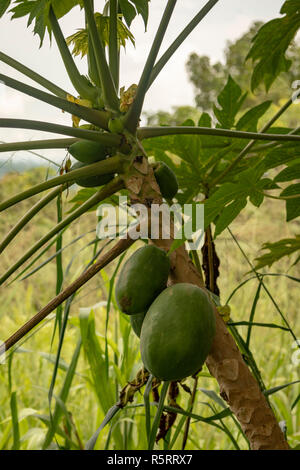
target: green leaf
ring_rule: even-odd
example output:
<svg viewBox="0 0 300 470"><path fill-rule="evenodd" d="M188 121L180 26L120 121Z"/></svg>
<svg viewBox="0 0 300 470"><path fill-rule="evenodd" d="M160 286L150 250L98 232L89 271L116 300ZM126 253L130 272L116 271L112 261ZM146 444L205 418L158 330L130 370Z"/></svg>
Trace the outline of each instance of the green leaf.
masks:
<svg viewBox="0 0 300 470"><path fill-rule="evenodd" d="M215 238L219 234L233 221L246 205L248 196L250 197L252 202L259 204L261 203L261 199L259 187L261 183L260 179L264 171L261 167L256 167L245 170L239 173L237 180L237 182L231 183L232 182L225 183L214 192L205 203L205 228L214 221L219 214L220 216L216 222Z"/></svg>
<svg viewBox="0 0 300 470"><path fill-rule="evenodd" d="M211 116L207 113L202 113L202 114L199 119L198 124L199 127L206 127L211 128L212 126L212 120Z"/></svg>
<svg viewBox="0 0 300 470"><path fill-rule="evenodd" d="M240 87L233 79L229 74L227 83L224 88L219 95L217 99L219 106L220 107L214 106L214 113L219 123L219 127L227 129L231 129L234 125L235 119L237 114L240 109L242 104L246 97L246 94L242 95L242 91Z"/></svg>
<svg viewBox="0 0 300 470"><path fill-rule="evenodd" d="M82 58L88 54L88 33L87 29L80 29L75 33L66 38L67 45L73 45L73 50L72 52L74 56L81 55ZM99 13L95 13L95 19L98 32L105 46L109 44L109 27L110 23L109 16L105 16ZM128 41L129 39L134 46L135 44L134 36L132 34L119 17L117 23L118 41L118 45L125 48L127 39Z"/></svg>
<svg viewBox="0 0 300 470"><path fill-rule="evenodd" d="M80 312L80 326L83 346L85 354L89 364L94 386L94 389L104 414L110 409L113 404L114 396L113 390L110 382L102 379L105 377L105 361L103 351L97 337L95 326L95 320L93 310L89 311L85 310Z"/></svg>
<svg viewBox="0 0 300 470"><path fill-rule="evenodd" d="M163 382L162 388L161 388L159 401L156 413L153 422L152 427L150 432L148 450L153 450L154 444L155 444L155 440L159 426L164 407L164 402L166 397L170 382Z"/></svg>
<svg viewBox="0 0 300 470"><path fill-rule="evenodd" d="M300 183L295 184L291 185L284 189L280 195L281 197L292 196L298 196L294 198L286 200L286 212L287 216L285 220L290 221L294 219L300 215Z"/></svg>
<svg viewBox="0 0 300 470"><path fill-rule="evenodd" d="M216 163L228 156L230 145L230 139L226 138L217 139L211 136L187 135L173 135L144 140L143 145L148 155L155 157L155 161L164 161L175 173L181 190L176 196L179 202L184 203L188 198L189 200L203 192L203 182L207 182L209 173ZM203 113L199 120L198 125L205 127L211 127L211 119L208 114ZM187 120L183 124L195 125L193 121Z"/></svg>
<svg viewBox="0 0 300 470"><path fill-rule="evenodd" d="M10 5L11 4L11 0L0 0L0 18L2 17Z"/></svg>
<svg viewBox="0 0 300 470"><path fill-rule="evenodd" d="M141 14L142 17L144 22L145 28L146 31L148 20L149 12L149 8L148 4L150 0L132 0L132 2L135 6L138 13Z"/></svg>
<svg viewBox="0 0 300 470"><path fill-rule="evenodd" d="M206 395L214 401L220 406L224 409L228 409L226 406L226 405L222 399L215 391L202 388L198 389L200 390Z"/></svg>
<svg viewBox="0 0 300 470"><path fill-rule="evenodd" d="M296 179L300 179L300 163L296 164L294 164L286 168L279 173L274 179L275 182L282 182L291 181Z"/></svg>
<svg viewBox="0 0 300 470"><path fill-rule="evenodd" d="M276 393L281 390L292 385L294 385L300 383L300 380L297 380L280 386L275 387L271 389L267 390L263 392L266 396L272 395L272 394Z"/></svg>
<svg viewBox="0 0 300 470"><path fill-rule="evenodd" d="M121 408L119 404L115 404L110 408L106 414L106 415L100 426L88 441L85 446L85 450L93 450L96 444L99 435L102 430L112 419Z"/></svg>
<svg viewBox="0 0 300 470"><path fill-rule="evenodd" d="M245 197L245 187L241 185L233 183L224 183L205 203L205 228L211 223L213 222L217 215L219 215L224 209L226 205L237 199Z"/></svg>
<svg viewBox="0 0 300 470"><path fill-rule="evenodd" d="M62 17L67 14L70 10L79 5L82 9L82 0L51 0L51 3L54 10L55 14L58 19Z"/></svg>
<svg viewBox="0 0 300 470"><path fill-rule="evenodd" d="M59 395L60 400L65 404L67 400L70 390L75 373L80 353L81 347L81 339L78 341L74 351L70 365L65 377L62 388ZM48 448L54 436L63 410L58 401L57 400L51 422L51 426L49 428L43 444L43 449Z"/></svg>
<svg viewBox="0 0 300 470"><path fill-rule="evenodd" d="M242 198L236 200L227 206L225 208L221 213L216 223L216 227L214 235L214 237L216 237L226 229L239 214L242 210L247 204L247 200L246 198Z"/></svg>
<svg viewBox="0 0 300 470"><path fill-rule="evenodd" d="M263 250L269 250L269 252L255 259L257 261L255 269L260 269L266 266L270 266L284 257L289 256L296 252L300 250L300 235L296 235L295 238L288 238L280 240L274 243L265 243L262 247Z"/></svg>
<svg viewBox="0 0 300 470"><path fill-rule="evenodd" d="M131 23L135 17L136 15L136 10L134 6L127 0L119 0L120 10L121 8L122 13L127 24L130 28Z"/></svg>
<svg viewBox="0 0 300 470"><path fill-rule="evenodd" d="M253 192L250 196L250 200L252 204L256 207L260 207L264 199L264 194L261 193L257 191L258 192Z"/></svg>
<svg viewBox="0 0 300 470"><path fill-rule="evenodd" d="M250 321L252 322L246 321L241 321L237 322L228 322L227 325L232 326L251 326L249 327L256 326L269 328L280 329L284 331L290 331L289 328L288 328L278 325L271 323L264 323L256 322Z"/></svg>
<svg viewBox="0 0 300 470"><path fill-rule="evenodd" d="M48 30L49 35L51 38L51 29L48 17L51 4L58 19L62 17L77 5L83 6L81 0L63 0L65 1L57 0L17 0L18 5L10 10L13 14L11 19L14 19L29 15L27 26L29 27L35 19L34 30L34 34L38 34L40 38L40 46L42 45L46 30Z"/></svg>
<svg viewBox="0 0 300 470"><path fill-rule="evenodd" d="M263 116L270 107L272 103L271 101L266 101L254 107L246 112L239 120L236 126L236 129L241 131L256 132L259 130L257 128L259 119Z"/></svg>
<svg viewBox="0 0 300 470"><path fill-rule="evenodd" d="M275 149L271 150L266 156L263 161L263 165L266 170L270 169L275 168L286 163L300 158L300 150L299 146L292 143L286 144L280 146Z"/></svg>
<svg viewBox="0 0 300 470"><path fill-rule="evenodd" d="M10 403L12 420L13 428L13 443L12 450L19 450L20 448L20 434L19 423L18 412L17 397L16 392L12 392L11 394Z"/></svg>
<svg viewBox="0 0 300 470"><path fill-rule="evenodd" d="M232 411L228 408L226 408L220 412L206 418L184 410L179 408L176 408L172 406L164 406L164 410L190 417L196 421L199 421L212 424L215 421L217 421L226 417L232 415Z"/></svg>
<svg viewBox="0 0 300 470"><path fill-rule="evenodd" d="M287 0L281 9L281 13L286 15L284 17L274 19L262 26L254 38L252 47L246 59L252 59L256 65L252 77L251 84L252 90L256 89L260 83L264 82L267 92L275 80L281 72L287 72L291 65L291 61L286 58L287 49L294 38L300 26L300 8L298 0Z"/></svg>

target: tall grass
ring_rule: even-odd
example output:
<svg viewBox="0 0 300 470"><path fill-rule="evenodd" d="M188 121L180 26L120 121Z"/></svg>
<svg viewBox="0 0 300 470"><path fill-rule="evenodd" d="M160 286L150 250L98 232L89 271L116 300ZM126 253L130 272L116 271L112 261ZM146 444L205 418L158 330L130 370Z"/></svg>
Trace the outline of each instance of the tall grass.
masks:
<svg viewBox="0 0 300 470"><path fill-rule="evenodd" d="M199 375L193 407L191 407L191 392L195 382L191 377L180 386L177 403L180 407L176 420L164 441L154 442L161 410L174 412L174 404L170 399L166 384L158 387L159 394L150 391L150 380L145 378L143 385L123 409L118 402L121 390L136 377L142 366L139 351L139 341L132 331L128 317L118 311L114 297L114 285L120 260L117 260L82 288L71 301L68 313L65 306L59 314L59 325L54 336L55 313L30 335L23 344L6 358L6 363L0 366L0 449L31 449L52 448L81 449L87 446L97 449L146 449L150 447L165 449L181 449L186 436L185 449L248 449L248 444L238 424L219 395L218 384L205 367ZM50 262L23 281L17 280L1 292L0 337L3 341L7 337L55 295L56 290L74 280L87 266L104 242L99 242L95 252L94 231L97 221L93 211L87 214L64 233L62 243L66 248L57 263ZM299 365L292 363L293 339L287 330L258 326L252 326L249 344L267 391L299 380ZM289 236L299 230L299 222L285 223L283 208L278 214L278 204L267 199L260 211L255 211L249 206L230 228L249 260L253 262L262 243ZM232 322L247 322L251 317L257 322L286 326L267 293L262 288L257 297L258 281L253 279L237 290L230 301ZM234 289L253 274L246 274L250 269L243 254L227 231L217 241L217 249L221 262L219 284L223 304ZM294 384L270 394L269 399L279 421L285 421L290 445L294 448L300 441L300 417L299 384ZM300 332L297 323L299 283L282 276L265 276L264 282L299 340ZM54 224L61 211L54 202L36 218L2 255L2 270ZM35 169L21 176L7 175L4 182L11 193L39 180L43 170ZM27 210L32 201L26 201L16 209L8 210L5 222L0 221L0 236ZM286 273L299 278L299 266L291 267L291 260L285 259L272 268L272 273ZM44 261L60 247L60 239L35 264L32 269ZM59 358L57 353L64 315L68 318ZM247 325L239 325L237 330L245 341L249 338ZM69 209L71 194L62 197L62 209L64 213ZM53 387L49 412L49 389L52 382ZM167 398L158 405L158 400L165 392ZM187 437L185 431L188 419L189 423Z"/></svg>

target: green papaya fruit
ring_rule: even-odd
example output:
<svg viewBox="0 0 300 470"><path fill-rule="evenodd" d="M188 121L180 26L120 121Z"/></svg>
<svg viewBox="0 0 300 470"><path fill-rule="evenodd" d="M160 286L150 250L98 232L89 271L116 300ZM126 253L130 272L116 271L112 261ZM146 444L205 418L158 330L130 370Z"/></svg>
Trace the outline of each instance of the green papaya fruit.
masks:
<svg viewBox="0 0 300 470"><path fill-rule="evenodd" d="M108 183L110 181L114 178L114 174L107 174L103 175L99 175L84 177L80 177L76 179L75 178L75 183L83 187L94 187L101 186ZM71 170L82 168L89 165L81 162L76 162L76 163L72 165Z"/></svg>
<svg viewBox="0 0 300 470"><path fill-rule="evenodd" d="M144 318L145 318L146 312L143 312L141 313L130 315L130 322L133 329L135 333L139 338L140 336L141 330Z"/></svg>
<svg viewBox="0 0 300 470"><path fill-rule="evenodd" d="M177 193L179 188L176 176L172 169L167 165L163 162L157 162L154 168L154 174L162 195L166 199L172 199Z"/></svg>
<svg viewBox="0 0 300 470"><path fill-rule="evenodd" d="M194 374L200 370L211 348L215 333L215 315L209 299L205 292L197 286L186 283L178 283L164 290L154 301L147 312L142 325L140 342L141 356L146 369L157 378L166 381L177 381Z"/></svg>
<svg viewBox="0 0 300 470"><path fill-rule="evenodd" d="M170 269L170 261L165 251L153 245L147 245L137 250L125 263L120 273L116 286L115 292L116 300L121 311L130 315L145 312L156 297L166 286L167 281Z"/></svg>
<svg viewBox="0 0 300 470"><path fill-rule="evenodd" d="M68 150L71 155L77 160L83 163L93 163L99 161L104 160L108 154L108 149L100 143L87 140L81 140L76 142L70 146Z"/></svg>
<svg viewBox="0 0 300 470"><path fill-rule="evenodd" d="M110 132L115 133L122 133L124 129L124 125L121 119L119 118L111 118L108 122L108 128Z"/></svg>

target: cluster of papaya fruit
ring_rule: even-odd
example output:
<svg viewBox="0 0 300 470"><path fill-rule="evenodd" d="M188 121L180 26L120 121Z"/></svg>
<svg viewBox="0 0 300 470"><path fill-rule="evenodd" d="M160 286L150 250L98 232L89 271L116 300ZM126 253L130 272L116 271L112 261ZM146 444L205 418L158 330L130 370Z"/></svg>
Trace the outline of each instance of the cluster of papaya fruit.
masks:
<svg viewBox="0 0 300 470"><path fill-rule="evenodd" d="M71 155L77 160L72 166L71 170L82 168L90 164L98 162L110 157L115 149L107 147L100 143L87 140L79 140L70 146L68 150ZM176 176L170 167L163 162L156 162L153 166L154 174L161 191L163 197L169 200L173 198L178 193L178 184ZM95 187L105 185L114 178L114 174L107 174L76 178L75 183L83 187ZM119 123L120 119L111 119L109 122L109 127L111 131L117 132L121 133L122 129Z"/></svg>
<svg viewBox="0 0 300 470"><path fill-rule="evenodd" d="M103 144L87 140L80 140L70 146L68 150L71 155L77 160L72 166L71 170L82 168L90 164L100 161L104 160L110 156L110 149L106 148ZM86 177L82 177L75 180L75 183L83 187L94 187L101 186L107 183L113 179L114 174L107 174L103 175L98 175Z"/></svg>
<svg viewBox="0 0 300 470"><path fill-rule="evenodd" d="M115 292L116 300L121 311L129 315L133 330L140 339L140 348L142 360L146 369L158 379L168 381L179 381L198 372L201 368L211 348L215 332L215 318L212 306L206 293L197 286L187 283L175 284L167 288L167 282L170 271L170 260L165 251L153 245L146 245L138 250L127 260L122 269L117 282Z"/></svg>
<svg viewBox="0 0 300 470"><path fill-rule="evenodd" d="M90 164L102 161L110 157L114 153L115 149L106 146L101 143L82 139L71 145L68 149L69 153L75 158L76 162L72 165L71 170L82 168ZM83 187L95 187L105 185L114 178L114 174L97 175L86 177L81 177L75 180L75 183ZM123 124L120 118L111 118L108 123L109 131L113 133L122 133L123 129ZM95 130L94 125L83 125L82 128L89 130Z"/></svg>

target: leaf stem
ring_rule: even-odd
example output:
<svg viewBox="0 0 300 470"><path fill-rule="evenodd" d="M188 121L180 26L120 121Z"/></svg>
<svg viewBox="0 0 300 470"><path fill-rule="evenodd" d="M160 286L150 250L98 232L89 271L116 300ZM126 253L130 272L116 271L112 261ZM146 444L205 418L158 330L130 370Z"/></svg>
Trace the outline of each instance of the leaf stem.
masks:
<svg viewBox="0 0 300 470"><path fill-rule="evenodd" d="M86 98L92 101L92 102L96 101L97 95L98 94L97 89L90 84L85 77L80 74L76 66L71 53L67 45L57 19L53 10L52 6L50 6L49 14L49 18L52 30L67 72L70 79L74 87L77 91L81 97Z"/></svg>
<svg viewBox="0 0 300 470"><path fill-rule="evenodd" d="M102 128L107 129L108 118L107 113L74 103L62 98L53 95L11 78L3 74L0 74L0 81L4 84L16 90L67 112L73 115L75 115Z"/></svg>
<svg viewBox="0 0 300 470"><path fill-rule="evenodd" d="M66 91L54 84L50 81L24 65L16 60L7 55L0 51L0 60L13 68L29 78L42 86L48 90L55 95L65 99L68 94Z"/></svg>
<svg viewBox="0 0 300 470"><path fill-rule="evenodd" d="M118 90L119 86L119 61L118 38L117 24L118 16L118 0L110 0L109 5L109 26L110 24L109 31L109 65L116 90Z"/></svg>
<svg viewBox="0 0 300 470"><path fill-rule="evenodd" d="M112 77L111 73L106 60L104 48L100 39L92 8L89 0L83 0L83 3L86 15L86 19L90 33L91 40L98 70L101 79L101 83L103 96L104 101L108 108L116 111L119 107L118 99L114 83Z"/></svg>
<svg viewBox="0 0 300 470"><path fill-rule="evenodd" d="M23 264L39 249L46 243L55 235L83 214L103 200L118 191L124 187L123 181L118 177L113 180L101 189L77 209L64 219L51 230L43 237L18 260L12 267L8 269L0 279L0 286Z"/></svg>
<svg viewBox="0 0 300 470"><path fill-rule="evenodd" d="M209 135L245 139L253 139L254 143L256 140L300 142L300 136L289 134L271 134L248 132L224 129L189 126L163 126L161 127L158 126L154 127L142 127L137 130L137 135L140 140L157 137L172 135Z"/></svg>
<svg viewBox="0 0 300 470"><path fill-rule="evenodd" d="M210 11L216 4L220 0L211 0L207 2L207 3L183 30L169 47L159 60L155 65L152 71L148 86L148 90L160 72L172 56L185 40L201 21Z"/></svg>
<svg viewBox="0 0 300 470"><path fill-rule="evenodd" d="M212 181L211 185L212 187L219 183L243 158L243 157L247 155L254 145L257 139L253 138L240 153L224 171L217 177ZM263 127L260 132L262 134L266 132L282 115L293 103L295 99L289 99L279 110ZM300 94L300 90L296 97L297 98ZM292 133L286 135L291 136L294 134ZM274 138L274 141L279 140ZM263 134L266 135L268 134Z"/></svg>
<svg viewBox="0 0 300 470"><path fill-rule="evenodd" d="M32 219L36 214L57 196L61 193L60 192L65 190L67 186L61 187L56 188L39 201L32 207L30 209L18 222L9 232L5 237L0 244L0 255L4 250L9 244L17 235Z"/></svg>
<svg viewBox="0 0 300 470"><path fill-rule="evenodd" d="M126 115L124 120L124 124L130 132L135 133L136 129L137 129L141 113L146 92L148 88L150 77L161 45L177 0L169 0L165 8L164 13L159 26L145 65L140 79L134 101Z"/></svg>
<svg viewBox="0 0 300 470"><path fill-rule="evenodd" d="M101 80L98 72L95 55L94 52L91 39L91 35L88 27L86 15L85 13L85 25L88 36L88 52L87 56L88 68L89 76L96 85L101 91ZM91 0L91 5L94 12L94 2L95 1Z"/></svg>
<svg viewBox="0 0 300 470"><path fill-rule="evenodd" d="M114 156L104 160L87 166L82 168L76 169L62 175L38 184L8 199L0 204L0 212L24 200L49 189L67 182L74 182L74 180L80 177L86 177L98 175L102 175L121 172L123 168L123 160L118 156Z"/></svg>
<svg viewBox="0 0 300 470"><path fill-rule="evenodd" d="M4 143L0 143L0 152L21 151L41 149L60 149L67 148L73 144L78 141L78 138L66 138L64 139L52 139L42 140L28 141L18 142Z"/></svg>
<svg viewBox="0 0 300 470"><path fill-rule="evenodd" d="M72 136L83 139L90 140L102 143L105 145L114 147L120 145L121 141L120 135L111 133L102 133L95 131L88 130L67 126L51 123L39 121L19 119L4 118L0 118L0 127L9 128L18 128L36 130L65 135Z"/></svg>
<svg viewBox="0 0 300 470"><path fill-rule="evenodd" d="M62 303L86 283L102 269L132 245L136 240L127 237L126 239L120 239L116 245L109 251L102 256L96 263L91 266L80 276L64 290L49 302L46 306L27 322L9 338L5 341L4 348L0 348L0 355L7 351L45 318Z"/></svg>

